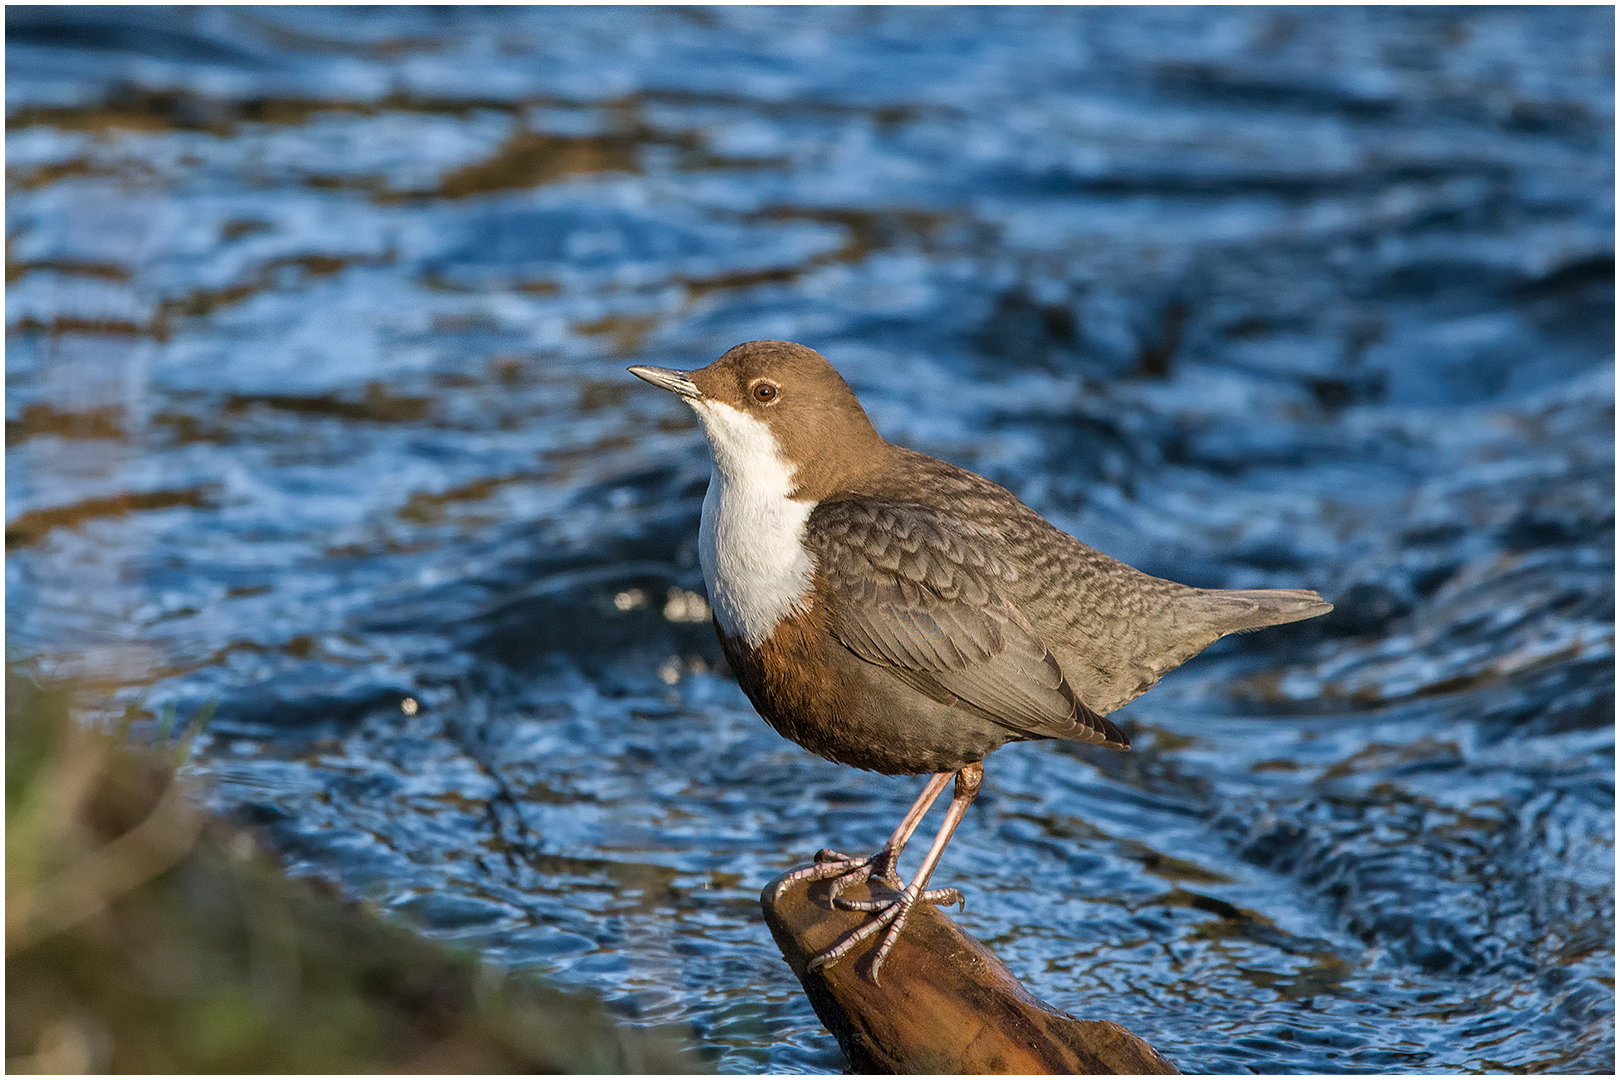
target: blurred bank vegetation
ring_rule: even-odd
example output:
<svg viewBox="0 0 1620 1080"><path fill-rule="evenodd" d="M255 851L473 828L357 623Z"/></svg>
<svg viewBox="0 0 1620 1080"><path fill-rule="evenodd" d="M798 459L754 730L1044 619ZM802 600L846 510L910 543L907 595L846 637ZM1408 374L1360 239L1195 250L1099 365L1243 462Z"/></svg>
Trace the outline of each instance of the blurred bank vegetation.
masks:
<svg viewBox="0 0 1620 1080"><path fill-rule="evenodd" d="M125 728L107 730L74 717L69 686L43 684L23 665L8 662L6 704L6 1047L8 1072L655 1072L690 1071L698 1065L680 1032L619 1024L596 1000L496 970L330 895L314 883L285 877L248 832L201 813L177 768L190 735L164 732L154 745L136 745Z"/></svg>

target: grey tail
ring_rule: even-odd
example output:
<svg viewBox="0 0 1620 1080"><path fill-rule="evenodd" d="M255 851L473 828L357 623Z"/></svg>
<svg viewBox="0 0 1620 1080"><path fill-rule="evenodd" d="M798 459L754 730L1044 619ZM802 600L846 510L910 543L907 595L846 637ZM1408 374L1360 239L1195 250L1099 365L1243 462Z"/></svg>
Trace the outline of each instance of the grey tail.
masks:
<svg viewBox="0 0 1620 1080"><path fill-rule="evenodd" d="M1199 590L1209 605L1208 612L1212 622L1225 634L1293 622L1325 614L1333 609L1333 605L1323 600L1317 592L1310 590Z"/></svg>

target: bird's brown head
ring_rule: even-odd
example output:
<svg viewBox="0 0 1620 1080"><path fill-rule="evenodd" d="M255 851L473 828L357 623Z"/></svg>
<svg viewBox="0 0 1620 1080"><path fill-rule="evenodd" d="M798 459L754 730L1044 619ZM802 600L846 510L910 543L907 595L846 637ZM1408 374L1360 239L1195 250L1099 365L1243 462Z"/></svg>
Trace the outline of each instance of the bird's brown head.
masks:
<svg viewBox="0 0 1620 1080"><path fill-rule="evenodd" d="M815 503L831 494L856 488L862 475L880 462L889 445L876 432L849 386L822 355L802 345L781 341L751 341L732 348L706 368L685 372L637 365L628 370L646 381L681 396L694 408L703 424L718 469L730 476L767 469L773 456L789 469L792 498Z"/></svg>

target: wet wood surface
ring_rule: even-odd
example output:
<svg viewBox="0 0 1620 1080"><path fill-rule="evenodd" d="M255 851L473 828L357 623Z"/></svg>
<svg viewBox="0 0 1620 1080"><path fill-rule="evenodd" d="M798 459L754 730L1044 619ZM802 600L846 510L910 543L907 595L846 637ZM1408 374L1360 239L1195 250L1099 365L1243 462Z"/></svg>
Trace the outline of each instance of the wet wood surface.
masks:
<svg viewBox="0 0 1620 1080"><path fill-rule="evenodd" d="M854 1071L880 1073L1172 1074L1180 1071L1144 1041L1110 1020L1080 1020L1051 1008L1027 992L993 953L964 933L953 921L929 904L917 908L882 969L880 985L866 975L866 959L878 938L864 942L853 954L815 972L806 972L807 960L863 924L868 915L830 908L826 882L794 884L774 903L775 881L761 895L770 931L824 1024L839 1042ZM893 896L884 884L851 888L843 894L850 899Z"/></svg>

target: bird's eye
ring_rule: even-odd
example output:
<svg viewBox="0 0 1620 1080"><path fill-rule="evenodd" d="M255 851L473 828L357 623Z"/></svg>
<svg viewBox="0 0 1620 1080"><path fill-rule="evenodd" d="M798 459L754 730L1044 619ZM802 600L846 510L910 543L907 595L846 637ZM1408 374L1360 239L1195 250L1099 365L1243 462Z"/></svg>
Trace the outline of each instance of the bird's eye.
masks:
<svg viewBox="0 0 1620 1080"><path fill-rule="evenodd" d="M763 404L769 404L776 400L779 392L777 387L774 383L767 381L760 381L753 386L752 391L753 396L756 401Z"/></svg>

